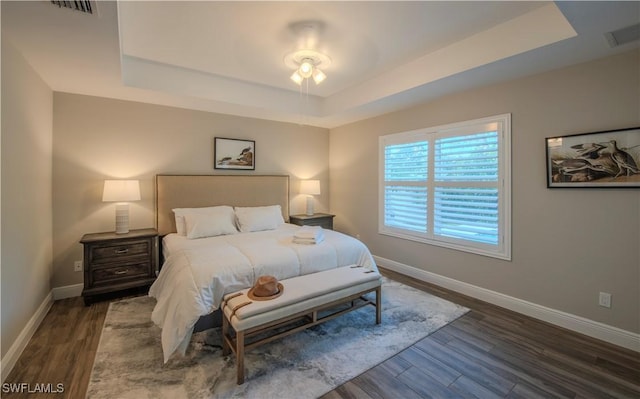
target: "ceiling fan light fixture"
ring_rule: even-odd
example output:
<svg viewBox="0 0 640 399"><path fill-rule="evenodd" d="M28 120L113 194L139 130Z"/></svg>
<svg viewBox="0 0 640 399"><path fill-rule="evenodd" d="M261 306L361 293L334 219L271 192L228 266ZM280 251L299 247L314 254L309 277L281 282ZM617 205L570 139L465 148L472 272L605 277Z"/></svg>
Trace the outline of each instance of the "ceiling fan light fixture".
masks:
<svg viewBox="0 0 640 399"><path fill-rule="evenodd" d="M331 64L331 58L326 55L313 50L306 49L292 52L284 56L284 64L288 67L296 69L290 77L290 79L300 86L305 79L313 79L316 84L319 84L327 78L326 74L317 67L321 66L324 68Z"/></svg>
<svg viewBox="0 0 640 399"><path fill-rule="evenodd" d="M321 69L315 68L313 72L313 79L316 84L319 84L326 79L326 75L320 70Z"/></svg>
<svg viewBox="0 0 640 399"><path fill-rule="evenodd" d="M296 84L301 85L304 79L299 73L297 69L290 77L290 79L296 83Z"/></svg>
<svg viewBox="0 0 640 399"><path fill-rule="evenodd" d="M298 73L304 78L310 78L312 75L314 68L314 63L312 59L304 59L299 68Z"/></svg>

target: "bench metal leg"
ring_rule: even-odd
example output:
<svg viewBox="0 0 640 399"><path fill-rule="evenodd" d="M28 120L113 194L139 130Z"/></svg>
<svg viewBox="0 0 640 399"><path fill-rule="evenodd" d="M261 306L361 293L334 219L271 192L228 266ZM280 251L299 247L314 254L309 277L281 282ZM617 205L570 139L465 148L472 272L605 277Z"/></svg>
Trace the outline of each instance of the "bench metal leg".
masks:
<svg viewBox="0 0 640 399"><path fill-rule="evenodd" d="M223 348L222 353L225 356L230 354L233 348L236 356L237 378L237 384L240 385L244 383L244 363L245 341L245 331L235 332L235 341L231 336L229 331L230 329L230 323L225 316L223 318L222 333Z"/></svg>
<svg viewBox="0 0 640 399"><path fill-rule="evenodd" d="M376 288L376 324L381 324L381 295L382 295L381 291L381 287Z"/></svg>
<svg viewBox="0 0 640 399"><path fill-rule="evenodd" d="M245 352L244 343L245 333L242 331L236 333L236 352L237 374L237 384L240 385L244 383L244 350Z"/></svg>
<svg viewBox="0 0 640 399"><path fill-rule="evenodd" d="M226 317L225 318L223 314L222 331L222 343L223 345L222 350L223 348L222 353L225 357L227 354L228 356L231 351L231 349L228 341L229 333L229 323Z"/></svg>

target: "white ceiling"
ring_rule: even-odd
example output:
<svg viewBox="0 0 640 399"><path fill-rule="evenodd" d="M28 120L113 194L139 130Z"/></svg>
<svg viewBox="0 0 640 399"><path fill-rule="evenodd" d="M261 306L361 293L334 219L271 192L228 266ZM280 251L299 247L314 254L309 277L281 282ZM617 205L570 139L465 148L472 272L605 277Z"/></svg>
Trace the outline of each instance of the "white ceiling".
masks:
<svg viewBox="0 0 640 399"><path fill-rule="evenodd" d="M56 7L49 2L2 2L2 36L14 44L53 90L166 105L326 127L333 127L399 109L457 91L541 72L637 48L638 42L610 48L603 33L640 23L640 2L361 2L291 2L140 1L98 2L96 16ZM318 87L312 81L303 91L288 78L293 71L284 64L284 55L303 48L313 48L331 57L332 64L323 69L328 78Z"/></svg>

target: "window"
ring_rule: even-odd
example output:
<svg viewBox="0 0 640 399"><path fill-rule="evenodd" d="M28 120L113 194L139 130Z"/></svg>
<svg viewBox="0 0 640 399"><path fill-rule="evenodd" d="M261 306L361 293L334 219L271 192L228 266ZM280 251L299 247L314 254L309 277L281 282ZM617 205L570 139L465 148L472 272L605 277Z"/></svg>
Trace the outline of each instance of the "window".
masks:
<svg viewBox="0 0 640 399"><path fill-rule="evenodd" d="M380 204L379 232L383 234L510 260L510 115L506 114L471 121L395 134L380 137L380 182L379 186Z"/></svg>

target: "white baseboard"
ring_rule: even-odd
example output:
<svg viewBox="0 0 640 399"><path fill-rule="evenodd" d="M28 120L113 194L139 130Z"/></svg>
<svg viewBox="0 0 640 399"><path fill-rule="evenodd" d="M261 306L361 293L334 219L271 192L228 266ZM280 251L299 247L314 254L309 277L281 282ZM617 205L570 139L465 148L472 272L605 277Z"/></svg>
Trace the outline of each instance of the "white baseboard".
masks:
<svg viewBox="0 0 640 399"><path fill-rule="evenodd" d="M446 277L374 255L375 262L380 266L399 273L481 300L573 331L611 343L625 348L640 352L640 334L635 333L578 316L540 305Z"/></svg>
<svg viewBox="0 0 640 399"><path fill-rule="evenodd" d="M53 296L51 291L43 301L4 356L1 361L1 380L2 384L13 368L35 332L53 304Z"/></svg>
<svg viewBox="0 0 640 399"><path fill-rule="evenodd" d="M83 284L76 284L72 285L60 287L56 287L52 289L53 296L53 300L57 300L80 296L84 287Z"/></svg>

